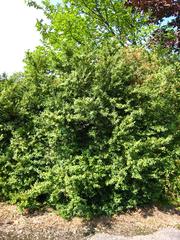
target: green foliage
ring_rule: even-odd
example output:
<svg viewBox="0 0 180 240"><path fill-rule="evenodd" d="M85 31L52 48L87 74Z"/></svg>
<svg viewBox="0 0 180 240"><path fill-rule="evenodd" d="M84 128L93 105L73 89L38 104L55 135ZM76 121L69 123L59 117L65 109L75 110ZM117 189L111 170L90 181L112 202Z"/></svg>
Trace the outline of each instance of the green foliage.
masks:
<svg viewBox="0 0 180 240"><path fill-rule="evenodd" d="M87 218L101 214L111 214L138 206L155 203L168 198L178 200L180 189L180 169L178 140L179 136L179 109L178 74L179 66L176 55L168 54L163 54L163 58L156 53L136 46L146 41L154 26L147 25L148 17L137 12L131 8L125 7L125 1L118 1L70 0L56 5L50 4L49 0L44 0L42 6L37 5L35 1L25 1L30 5L43 10L47 18L46 22L40 21L36 25L43 38L43 46L37 47L35 51L26 53L24 73L16 73L0 82L0 198L17 203L22 209L27 208L32 210L46 206L50 206L57 210L64 217L82 216Z"/></svg>
<svg viewBox="0 0 180 240"><path fill-rule="evenodd" d="M25 73L21 76L15 76L15 80L11 79L3 82L0 91L0 197L18 203L21 208L35 209L45 206L50 206L57 210L64 217L82 216L89 218L94 215L105 214L111 214L138 206L158 202L165 198L172 197L177 199L179 197L180 187L179 183L180 169L178 141L179 133L179 114L178 70L179 66L178 62L163 61L153 52L149 53L142 48L124 48L106 47L90 52L83 52L71 55L67 53L59 64L51 58L52 55L45 51L43 47L39 47L35 52L27 54Z"/></svg>
<svg viewBox="0 0 180 240"><path fill-rule="evenodd" d="M154 28L154 25L148 23L149 18L147 14L136 11L131 7L126 7L126 1L108 0L69 0L59 1L60 4L54 5L48 0L44 0L42 6L41 6L48 21L41 20L37 22L37 28L41 33L46 46L50 46L61 52L67 49L73 49L73 51L77 51L81 48L88 45L89 47L94 48L101 47L103 43L112 44L113 41L122 46L141 43L146 40Z"/></svg>

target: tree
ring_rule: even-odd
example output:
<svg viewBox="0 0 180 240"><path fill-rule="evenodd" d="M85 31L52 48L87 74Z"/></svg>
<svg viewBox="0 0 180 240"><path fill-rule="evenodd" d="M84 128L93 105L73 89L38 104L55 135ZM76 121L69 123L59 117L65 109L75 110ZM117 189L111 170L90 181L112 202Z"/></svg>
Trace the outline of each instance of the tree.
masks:
<svg viewBox="0 0 180 240"><path fill-rule="evenodd" d="M137 8L139 8L144 11L148 11L151 10L152 14L152 19L153 21L157 21L161 20L165 17L172 17L170 16L178 17L179 12L180 8L180 3L176 0L128 0L127 3L127 5L132 5L136 7ZM176 24L179 24L177 21Z"/></svg>
<svg viewBox="0 0 180 240"><path fill-rule="evenodd" d="M67 0L56 5L51 4L50 1L45 0L43 6L37 6L37 4L29 0L29 4L44 9L46 16L51 22L51 28L48 27L48 24L43 24L43 22L39 20L38 27L44 37L44 39L48 37L52 44L58 37L60 41L63 37L63 44L66 45L71 43L71 47L76 42L75 48L82 45L86 45L87 42L97 46L103 42L111 39L111 45L112 43L112 38L117 40L120 45L126 45L138 43L149 42L155 46L159 45L162 49L164 48L177 51L179 48L179 21L178 14L180 6L178 2L173 0L153 1L143 1L139 0L135 1L131 0L125 1L105 0L101 1L91 0L87 1L81 0L75 1L71 0ZM170 23L162 27L158 24L163 21L163 18L173 17ZM64 35L66 35L67 42L65 43ZM151 13L149 17L146 15ZM51 33L51 38L49 33Z"/></svg>
<svg viewBox="0 0 180 240"><path fill-rule="evenodd" d="M75 43L76 48L83 45L89 44L97 46L101 45L104 42L109 40L116 39L121 46L128 44L134 44L142 39L140 33L142 29L148 21L148 16L147 16L135 11L129 7L125 7L125 1L104 0L102 1L91 0L87 1L82 0L72 1L74 0L66 1L57 5L50 4L50 1L44 1L42 7L46 16L51 24L43 23L43 21L39 21L37 25L39 30L42 34L46 42L59 48L61 41L63 45L72 45Z"/></svg>
<svg viewBox="0 0 180 240"><path fill-rule="evenodd" d="M29 52L26 61L30 56L31 60L39 56L41 60L46 58L45 63L46 67L46 71L54 75L59 75L59 70L64 71L69 71L73 68L74 62L70 62L73 55L77 55L77 58L83 51L88 52L96 50L106 45L111 46L118 47L134 45L140 45L145 42L153 31L155 27L153 24L149 25L149 16L136 11L130 7L125 7L125 1L104 0L102 1L91 0L87 1L81 0L75 1L73 0L61 2L56 5L47 0L42 2L42 6L35 6L43 10L47 20L39 20L37 23L37 28L42 35L44 46L36 50L38 54L32 54L31 58ZM28 3L32 5L32 0ZM40 54L42 54L42 59L40 55Z"/></svg>
<svg viewBox="0 0 180 240"><path fill-rule="evenodd" d="M168 48L166 47L172 48L176 50L179 50L180 44L180 23L179 19L180 5L179 1L175 0L128 0L127 2L127 6L132 6L142 11L147 12L151 11L151 22L153 22L157 23L161 22L166 18L172 17L171 21L166 24L166 25L159 29L155 32L153 37L153 41L155 41L155 44L159 43L164 47Z"/></svg>

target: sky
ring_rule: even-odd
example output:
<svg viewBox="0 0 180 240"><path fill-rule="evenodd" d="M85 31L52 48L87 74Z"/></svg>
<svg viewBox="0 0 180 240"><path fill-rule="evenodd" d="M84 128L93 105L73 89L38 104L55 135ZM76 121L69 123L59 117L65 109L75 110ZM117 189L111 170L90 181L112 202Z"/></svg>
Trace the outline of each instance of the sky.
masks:
<svg viewBox="0 0 180 240"><path fill-rule="evenodd" d="M40 34L36 30L35 26L37 18L42 19L43 15L42 11L35 9L31 7L31 8L25 5L24 0L0 0L0 74L4 72L11 74L15 72L22 71L23 69L23 64L22 59L23 61L25 51L29 49L32 50L38 45L40 44Z"/></svg>

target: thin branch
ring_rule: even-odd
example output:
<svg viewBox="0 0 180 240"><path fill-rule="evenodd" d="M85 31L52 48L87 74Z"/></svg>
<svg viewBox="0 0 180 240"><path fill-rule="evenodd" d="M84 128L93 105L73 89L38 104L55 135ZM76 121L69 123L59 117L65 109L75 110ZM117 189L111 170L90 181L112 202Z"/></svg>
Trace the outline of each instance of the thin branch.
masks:
<svg viewBox="0 0 180 240"><path fill-rule="evenodd" d="M116 35L112 28L111 27L108 21L105 19L97 5L98 3L96 5L96 11L92 10L94 9L89 8L87 4L86 4L84 0L82 0L83 3L86 8L97 17L95 18L99 20L105 25L106 25L106 26L113 35Z"/></svg>

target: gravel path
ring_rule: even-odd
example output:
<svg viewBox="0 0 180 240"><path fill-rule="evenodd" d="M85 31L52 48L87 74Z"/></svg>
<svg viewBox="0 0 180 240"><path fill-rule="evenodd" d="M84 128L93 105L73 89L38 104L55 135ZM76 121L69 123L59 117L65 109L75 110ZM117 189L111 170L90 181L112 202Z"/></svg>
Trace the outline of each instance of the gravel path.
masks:
<svg viewBox="0 0 180 240"><path fill-rule="evenodd" d="M68 221L59 216L51 209L47 209L43 212L35 212L32 214L26 214L28 213L21 214L15 205L11 205L1 202L0 203L0 240L180 240L180 211L173 208L158 209L157 207L153 207L145 209L138 209L135 211L117 215L112 217L104 217L96 218L90 221L86 221L80 218L74 218Z"/></svg>
<svg viewBox="0 0 180 240"><path fill-rule="evenodd" d="M128 237L119 236L104 234L97 234L87 240L180 240L180 230L175 229L171 228L167 228L158 231L152 234L144 236L140 236Z"/></svg>
<svg viewBox="0 0 180 240"><path fill-rule="evenodd" d="M0 240L180 240L180 230L175 229L171 228L166 228L149 235L141 236L128 237L118 236L106 234L95 234L95 235L91 237L87 237L81 238L83 237L72 233L66 234L68 233L59 232L47 231L43 233L43 230L40 235L39 233L37 236L37 232L33 234L31 232L23 234L19 230L14 236L13 232L9 232L8 234L4 234L6 233L0 231Z"/></svg>

